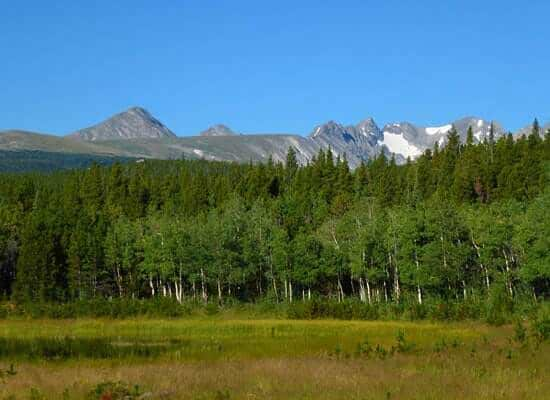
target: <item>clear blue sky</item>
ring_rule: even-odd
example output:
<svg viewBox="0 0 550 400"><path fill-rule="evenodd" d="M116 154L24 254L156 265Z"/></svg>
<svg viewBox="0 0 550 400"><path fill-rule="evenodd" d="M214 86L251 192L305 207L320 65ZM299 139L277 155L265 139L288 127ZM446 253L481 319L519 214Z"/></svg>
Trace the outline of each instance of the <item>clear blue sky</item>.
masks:
<svg viewBox="0 0 550 400"><path fill-rule="evenodd" d="M379 124L404 120L422 124L440 124L468 114L499 120L510 130L530 123L536 115L542 123L550 120L550 3L546 0L514 1L366 1L207 1L69 1L3 1L0 10L0 129L17 128L63 134L92 124L136 104L145 107L179 135L194 134L219 121L241 132L285 132L308 134L316 124L332 119L351 124L372 115Z"/></svg>

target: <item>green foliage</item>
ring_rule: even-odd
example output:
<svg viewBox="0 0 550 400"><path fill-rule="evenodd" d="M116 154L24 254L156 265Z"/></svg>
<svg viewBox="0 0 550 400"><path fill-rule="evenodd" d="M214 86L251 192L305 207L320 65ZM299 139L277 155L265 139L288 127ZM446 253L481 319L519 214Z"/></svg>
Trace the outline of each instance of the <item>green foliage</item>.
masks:
<svg viewBox="0 0 550 400"><path fill-rule="evenodd" d="M496 325L501 325L509 321L509 317L512 316L514 304L511 298L503 286L498 284L494 285L489 295L489 299L487 304L486 321L491 324Z"/></svg>
<svg viewBox="0 0 550 400"><path fill-rule="evenodd" d="M514 327L514 341L521 344L525 343L527 339L527 330L524 325L520 320L516 320Z"/></svg>
<svg viewBox="0 0 550 400"><path fill-rule="evenodd" d="M408 341L405 337L405 333L402 329L397 332L396 341L396 345L395 350L399 353L408 353L412 351L414 349L415 345L414 343Z"/></svg>
<svg viewBox="0 0 550 400"><path fill-rule="evenodd" d="M91 317L96 318L130 318L140 316L174 318L192 315L193 309L200 309L200 305L189 303L181 304L173 299L160 297L146 300L136 299L95 299L74 301L65 303L55 303L47 302L12 304L0 304L0 318L17 317L45 318L62 319Z"/></svg>
<svg viewBox="0 0 550 400"><path fill-rule="evenodd" d="M531 328L532 332L535 337L539 342L546 341L550 339L550 307L546 304L539 309L537 315L533 320L531 324Z"/></svg>
<svg viewBox="0 0 550 400"><path fill-rule="evenodd" d="M382 154L351 172L345 158L323 150L306 166L297 165L296 149L289 149L286 165L273 162L242 165L223 162L172 160L102 166L94 164L87 169L47 174L0 175L0 297L17 301L16 311L0 308L0 316L20 312L34 316L72 317L81 315L124 316L155 314L170 316L186 315L186 304L207 304L207 314L236 301L285 303L289 317L374 319L381 316L410 319L459 319L484 317L493 324L506 322L515 310L510 306L528 296L539 302L550 294L549 254L550 220L547 211L550 207L545 166L549 164L548 141L535 134L516 140L509 136L476 144L471 129L467 143L462 145L455 129L451 129L445 148L434 148L415 161L400 165Z"/></svg>

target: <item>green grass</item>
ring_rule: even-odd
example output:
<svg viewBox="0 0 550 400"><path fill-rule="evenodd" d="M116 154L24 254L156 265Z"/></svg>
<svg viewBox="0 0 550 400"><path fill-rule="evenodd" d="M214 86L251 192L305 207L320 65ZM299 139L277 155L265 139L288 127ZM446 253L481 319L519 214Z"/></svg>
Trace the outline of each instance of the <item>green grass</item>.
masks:
<svg viewBox="0 0 550 400"><path fill-rule="evenodd" d="M237 320L223 320L212 318L177 320L15 320L0 322L0 358L38 358L43 347L49 354L59 348L59 358L108 358L111 350L113 359L128 357L161 357L172 359L190 359L194 360L233 359L295 356L300 357L326 355L337 349L343 353L352 353L364 341L389 348L395 344L398 333L402 332L407 340L416 344L416 348L421 351L430 350L437 341L473 343L487 336L498 337L500 331L476 325L446 325L425 323L337 321ZM158 349L148 353L142 349L148 346Z"/></svg>
<svg viewBox="0 0 550 400"><path fill-rule="evenodd" d="M527 335L517 335L517 326L492 327L479 323L381 322L322 320L309 321L276 319L228 319L228 315L182 319L134 319L118 320L102 319L50 320L13 319L0 321L0 372L0 398L30 398L32 389L34 398L86 398L91 391L100 391L107 387L118 387L121 392L150 393L151 398L187 399L294 398L306 399L445 398L453 399L542 398L549 389L550 346Z"/></svg>

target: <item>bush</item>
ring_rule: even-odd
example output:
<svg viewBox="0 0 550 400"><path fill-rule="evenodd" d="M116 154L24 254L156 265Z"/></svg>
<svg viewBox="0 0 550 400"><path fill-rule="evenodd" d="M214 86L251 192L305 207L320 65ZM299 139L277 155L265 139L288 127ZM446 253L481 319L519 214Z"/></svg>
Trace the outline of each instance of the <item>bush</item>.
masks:
<svg viewBox="0 0 550 400"><path fill-rule="evenodd" d="M374 320L378 319L380 315L379 310L380 305L367 304L355 299L349 299L339 302L332 300L326 300L315 298L313 300L304 302L300 301L288 305L286 313L287 318L292 319L316 319L327 318L357 320Z"/></svg>
<svg viewBox="0 0 550 400"><path fill-rule="evenodd" d="M496 284L491 289L489 296L486 312L486 322L493 325L502 325L510 321L513 314L514 304L512 299L506 291L504 285Z"/></svg>
<svg viewBox="0 0 550 400"><path fill-rule="evenodd" d="M547 304L541 307L541 308L534 319L531 324L531 329L533 334L537 339L540 342L550 339L550 308Z"/></svg>
<svg viewBox="0 0 550 400"><path fill-rule="evenodd" d="M174 299L167 298L143 299L142 300L132 299L100 299L82 300L66 303L27 303L15 305L3 305L0 309L0 317L6 318L12 316L21 316L35 318L42 318L65 319L86 317L97 318L128 318L140 316L159 317L171 318L180 317L191 314L194 306L186 303L181 305Z"/></svg>

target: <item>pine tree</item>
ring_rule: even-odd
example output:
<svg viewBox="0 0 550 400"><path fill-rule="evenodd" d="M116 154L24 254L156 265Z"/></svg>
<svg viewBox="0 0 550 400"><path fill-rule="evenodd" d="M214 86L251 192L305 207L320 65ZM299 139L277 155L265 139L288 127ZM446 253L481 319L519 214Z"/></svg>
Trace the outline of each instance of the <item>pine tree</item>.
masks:
<svg viewBox="0 0 550 400"><path fill-rule="evenodd" d="M466 146L469 147L473 146L474 144L474 139L473 130L471 126L469 126L467 131Z"/></svg>
<svg viewBox="0 0 550 400"><path fill-rule="evenodd" d="M541 132L540 125L537 118L535 118L532 125L532 129L531 133L532 135L541 136Z"/></svg>

